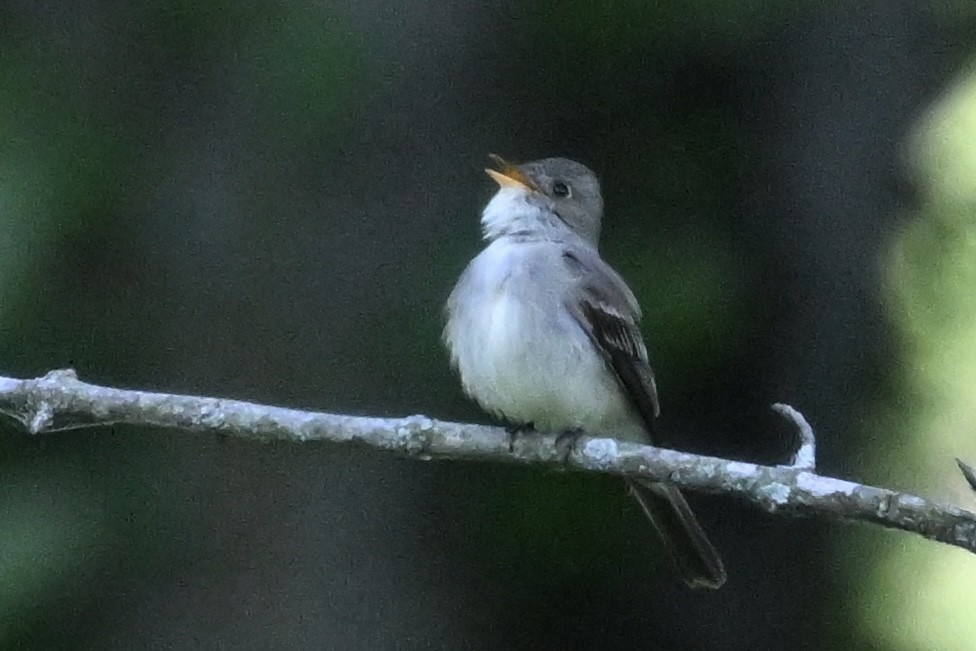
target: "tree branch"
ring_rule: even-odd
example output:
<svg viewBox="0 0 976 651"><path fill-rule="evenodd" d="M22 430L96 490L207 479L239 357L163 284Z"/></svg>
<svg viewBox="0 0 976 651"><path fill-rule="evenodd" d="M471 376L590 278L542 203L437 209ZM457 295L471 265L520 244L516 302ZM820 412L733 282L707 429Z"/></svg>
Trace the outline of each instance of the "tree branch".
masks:
<svg viewBox="0 0 976 651"><path fill-rule="evenodd" d="M976 552L976 514L953 506L933 502L905 493L815 474L814 433L801 414L787 405L773 405L776 411L794 423L801 443L792 465L768 466L691 454L605 438L581 437L567 452L552 434L512 437L503 428L439 421L419 415L402 418L374 418L301 411L232 400L116 389L80 382L72 370L57 370L37 379L24 380L0 377L0 410L21 423L32 434L119 423L203 432L212 432L241 438L269 441L358 443L421 459L456 459L542 465L547 467L666 480L691 491L737 495L772 513L816 514L869 522L907 531Z"/></svg>

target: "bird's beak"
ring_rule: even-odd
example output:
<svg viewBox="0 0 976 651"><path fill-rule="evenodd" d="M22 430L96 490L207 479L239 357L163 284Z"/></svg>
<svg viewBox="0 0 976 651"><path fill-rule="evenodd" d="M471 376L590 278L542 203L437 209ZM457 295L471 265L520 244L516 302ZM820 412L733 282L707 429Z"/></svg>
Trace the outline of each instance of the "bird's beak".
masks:
<svg viewBox="0 0 976 651"><path fill-rule="evenodd" d="M537 185L514 165L506 161L496 154L489 154L489 157L498 169L485 168L485 172L502 188L509 187L530 191L538 191Z"/></svg>

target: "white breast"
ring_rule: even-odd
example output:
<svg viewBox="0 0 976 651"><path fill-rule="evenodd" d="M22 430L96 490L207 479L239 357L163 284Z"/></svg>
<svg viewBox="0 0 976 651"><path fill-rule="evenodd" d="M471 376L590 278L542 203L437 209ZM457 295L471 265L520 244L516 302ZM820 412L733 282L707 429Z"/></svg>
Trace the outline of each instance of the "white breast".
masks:
<svg viewBox="0 0 976 651"><path fill-rule="evenodd" d="M615 378L581 327L564 306L573 284L569 269L562 263L562 245L552 242L520 242L500 237L470 263L448 301L448 322L444 336L466 392L487 410L518 424L532 422L538 429L557 431L579 428L596 433L633 426L633 415Z"/></svg>

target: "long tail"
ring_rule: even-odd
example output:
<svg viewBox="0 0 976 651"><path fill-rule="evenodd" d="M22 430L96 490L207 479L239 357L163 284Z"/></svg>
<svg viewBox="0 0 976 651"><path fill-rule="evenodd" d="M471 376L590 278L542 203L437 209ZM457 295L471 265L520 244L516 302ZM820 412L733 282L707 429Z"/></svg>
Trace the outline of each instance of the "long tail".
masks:
<svg viewBox="0 0 976 651"><path fill-rule="evenodd" d="M727 577L721 558L706 536L681 492L669 483L645 482L625 478L627 485L658 533L684 581L692 588L702 588L717 589L725 583Z"/></svg>

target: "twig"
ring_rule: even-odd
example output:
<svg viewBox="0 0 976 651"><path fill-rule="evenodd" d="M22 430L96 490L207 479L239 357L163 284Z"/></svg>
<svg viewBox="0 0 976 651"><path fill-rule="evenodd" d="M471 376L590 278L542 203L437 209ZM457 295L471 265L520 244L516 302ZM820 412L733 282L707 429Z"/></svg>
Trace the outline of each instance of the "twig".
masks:
<svg viewBox="0 0 976 651"><path fill-rule="evenodd" d="M799 439L799 446L794 456L790 467L799 470L814 472L816 468L816 448L815 439L812 428L802 414L789 405L779 403L775 403L770 407L776 412L793 423L797 430L797 435Z"/></svg>
<svg viewBox="0 0 976 651"><path fill-rule="evenodd" d="M957 457L956 461L959 468L970 487L972 489L976 492L976 468L966 463Z"/></svg>
<svg viewBox="0 0 976 651"><path fill-rule="evenodd" d="M421 459L457 459L542 465L549 467L666 480L693 491L738 495L772 513L817 514L876 523L886 527L900 529L976 552L976 514L901 492L819 475L811 471L815 465L813 432L800 413L785 404L773 407L796 425L801 443L793 466L768 466L684 453L605 438L581 437L568 455L556 445L556 436L542 434L512 439L504 428L439 421L421 415L402 418L361 417L301 411L231 400L115 389L80 382L72 370L59 370L38 379L24 380L0 377L0 411L9 415L34 434L116 423L215 433L256 440L355 442Z"/></svg>

